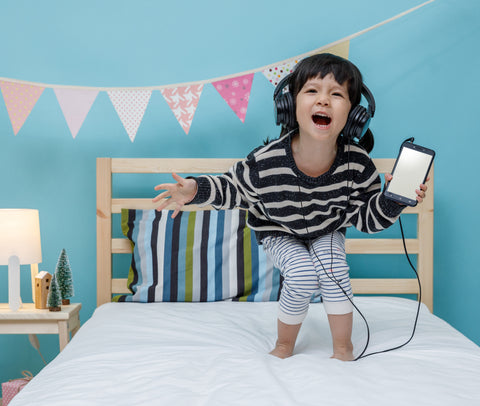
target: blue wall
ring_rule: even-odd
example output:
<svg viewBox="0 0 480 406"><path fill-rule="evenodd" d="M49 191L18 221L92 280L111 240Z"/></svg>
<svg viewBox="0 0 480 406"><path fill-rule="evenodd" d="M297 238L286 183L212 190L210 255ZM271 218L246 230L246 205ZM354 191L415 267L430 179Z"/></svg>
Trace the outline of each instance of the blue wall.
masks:
<svg viewBox="0 0 480 406"><path fill-rule="evenodd" d="M90 86L148 86L208 79L256 68L312 50L364 29L419 4L421 0L386 2L382 0L354 0L286 2L242 0L240 8L222 0L169 2L150 1L86 0L81 2L8 0L0 4L0 76L42 83ZM437 150L435 194L435 313L480 345L479 301L480 275L474 251L480 224L477 209L479 194L474 175L477 154L480 81L478 43L480 39L480 4L475 0L437 0L420 10L352 40L350 46L350 59L359 66L377 100L377 112L372 127L377 139L373 157L395 157L401 141L413 135L419 143ZM74 300L82 303L81 320L88 320L95 307L96 272L95 207L95 158L99 156L130 157L242 157L268 137L276 137L279 131L272 123L272 85L259 73L255 75L245 124L240 121L211 85L205 86L189 135L184 133L160 93L154 92L134 143L130 141L106 93L99 95L76 139L72 139L52 89L46 89L18 134L14 136L4 101L0 99L0 207L26 207L40 209L43 259L40 269L53 272L61 249L67 249L73 271L76 294ZM24 336L0 336L0 382L16 377L26 368L37 374L43 364ZM59 350L56 336L40 336L42 351L49 361ZM7 302L7 269L3 265L0 269L0 302ZM26 267L21 279L24 302L30 298L29 273Z"/></svg>

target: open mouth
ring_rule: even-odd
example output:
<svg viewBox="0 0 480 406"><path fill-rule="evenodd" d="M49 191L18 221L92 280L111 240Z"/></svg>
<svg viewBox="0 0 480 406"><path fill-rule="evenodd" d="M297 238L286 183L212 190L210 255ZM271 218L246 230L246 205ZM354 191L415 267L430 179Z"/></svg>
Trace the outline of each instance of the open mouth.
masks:
<svg viewBox="0 0 480 406"><path fill-rule="evenodd" d="M312 117L313 122L317 125L320 126L327 126L331 123L331 119L329 116L321 114L314 114Z"/></svg>

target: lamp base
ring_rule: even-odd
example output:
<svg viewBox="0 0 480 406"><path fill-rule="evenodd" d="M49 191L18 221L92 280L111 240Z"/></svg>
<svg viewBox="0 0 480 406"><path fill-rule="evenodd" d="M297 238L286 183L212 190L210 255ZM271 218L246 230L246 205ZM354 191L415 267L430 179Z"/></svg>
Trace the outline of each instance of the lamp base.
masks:
<svg viewBox="0 0 480 406"><path fill-rule="evenodd" d="M8 288L9 306L11 310L15 312L19 310L22 306L21 298L20 293L20 265L19 256L13 255L9 258L8 267Z"/></svg>

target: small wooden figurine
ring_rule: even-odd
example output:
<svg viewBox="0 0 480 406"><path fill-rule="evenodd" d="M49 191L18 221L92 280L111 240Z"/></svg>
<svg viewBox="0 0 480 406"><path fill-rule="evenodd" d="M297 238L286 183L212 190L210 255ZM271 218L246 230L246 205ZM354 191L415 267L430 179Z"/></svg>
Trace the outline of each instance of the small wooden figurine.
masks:
<svg viewBox="0 0 480 406"><path fill-rule="evenodd" d="M35 276L35 308L40 309L47 309L47 300L51 282L52 275L45 271L42 271Z"/></svg>

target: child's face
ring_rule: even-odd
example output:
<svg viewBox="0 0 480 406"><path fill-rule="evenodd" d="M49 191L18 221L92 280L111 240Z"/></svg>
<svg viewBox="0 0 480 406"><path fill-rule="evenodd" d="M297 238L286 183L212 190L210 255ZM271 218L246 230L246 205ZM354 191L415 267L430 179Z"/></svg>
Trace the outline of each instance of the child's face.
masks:
<svg viewBox="0 0 480 406"><path fill-rule="evenodd" d="M346 123L351 107L347 84L346 82L342 85L337 82L332 74L328 74L322 79L319 77L313 78L307 81L298 94L296 100L296 115L299 126L300 134L312 137L319 140L335 139L336 140Z"/></svg>

